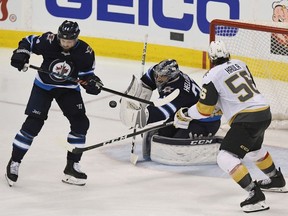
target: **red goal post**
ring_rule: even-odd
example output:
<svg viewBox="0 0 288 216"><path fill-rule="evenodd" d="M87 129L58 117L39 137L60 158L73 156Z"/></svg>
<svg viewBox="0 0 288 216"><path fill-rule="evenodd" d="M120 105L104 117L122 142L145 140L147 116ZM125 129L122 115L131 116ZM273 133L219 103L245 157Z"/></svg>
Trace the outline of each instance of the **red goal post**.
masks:
<svg viewBox="0 0 288 216"><path fill-rule="evenodd" d="M256 22L233 20L224 20L216 19L211 22L210 27L210 42L216 40L223 40L230 53L232 58L243 60L248 66L255 80L258 89L266 98L270 104L273 117L274 120L288 120L288 23L266 22Z"/></svg>

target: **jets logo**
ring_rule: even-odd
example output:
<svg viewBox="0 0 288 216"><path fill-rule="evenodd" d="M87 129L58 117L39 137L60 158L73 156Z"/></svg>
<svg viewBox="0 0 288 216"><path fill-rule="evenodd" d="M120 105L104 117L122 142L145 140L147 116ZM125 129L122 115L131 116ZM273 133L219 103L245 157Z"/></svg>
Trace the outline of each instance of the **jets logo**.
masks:
<svg viewBox="0 0 288 216"><path fill-rule="evenodd" d="M56 60L51 63L49 71L53 71L53 73L49 75L52 80L56 82L65 82L65 78L64 80L63 76L70 76L73 67L72 63L64 61L64 62L60 60Z"/></svg>
<svg viewBox="0 0 288 216"><path fill-rule="evenodd" d="M170 93L175 89L169 86L166 86L162 91L162 92L166 93Z"/></svg>

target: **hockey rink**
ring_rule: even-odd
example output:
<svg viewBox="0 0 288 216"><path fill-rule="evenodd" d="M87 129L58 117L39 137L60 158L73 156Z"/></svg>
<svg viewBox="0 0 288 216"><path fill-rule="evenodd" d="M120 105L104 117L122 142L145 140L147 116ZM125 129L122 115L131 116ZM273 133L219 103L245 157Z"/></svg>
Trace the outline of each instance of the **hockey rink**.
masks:
<svg viewBox="0 0 288 216"><path fill-rule="evenodd" d="M26 155L20 167L18 181L13 187L9 187L4 177L6 166L10 158L13 138L19 130L25 118L24 112L36 71L31 69L24 73L10 66L11 49L1 49L0 52L1 71L0 76L0 169L0 216L130 216L230 216L245 215L239 205L248 195L216 165L180 166L170 166L148 161L143 161L141 149L141 136L136 138L136 152L139 156L138 164L134 165L130 163L131 138L88 151L82 156L81 167L88 176L87 185L82 187L65 184L61 182L66 161L65 141L69 130L69 124L55 103L53 103L48 119L38 137L35 138L32 146ZM103 91L99 96L88 95L82 90L88 116L90 120L90 127L87 137L87 145L91 145L133 132L120 123L119 117L119 97ZM100 57L96 57L96 73L102 80L105 87L119 91L125 91L133 74L139 75L141 71L141 60L133 61ZM288 136L287 130L279 130L269 129L266 134L265 147L269 149L277 167L280 166L285 177L288 182ZM266 193L266 203L270 206L270 210L251 214L256 215L283 216L288 214L288 193L271 193ZM179 65L180 69L190 75L200 84L204 71L197 70ZM257 179L265 177L252 164L244 160L251 172L253 178ZM35 55L30 58L30 64L40 66L41 59ZM112 99L118 102L117 108L110 108L109 103ZM228 127L222 126L217 135L223 135ZM146 63L145 69L149 68L153 63Z"/></svg>

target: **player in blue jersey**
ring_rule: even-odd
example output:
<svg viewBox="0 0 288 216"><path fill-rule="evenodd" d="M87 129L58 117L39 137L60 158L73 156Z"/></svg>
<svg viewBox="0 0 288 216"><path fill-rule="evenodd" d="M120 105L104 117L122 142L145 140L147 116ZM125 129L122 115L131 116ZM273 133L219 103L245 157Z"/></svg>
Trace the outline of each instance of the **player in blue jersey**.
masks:
<svg viewBox="0 0 288 216"><path fill-rule="evenodd" d="M11 60L11 65L20 71L25 70L25 64L28 63L31 54L41 55L43 59L41 67L44 71L52 71L55 73L51 74L37 72L34 83L28 103L25 112L27 117L21 128L14 138L13 145L12 155L7 167L6 174L6 178L10 186L18 180L18 172L21 161L31 146L34 138L38 135L48 115L51 104L54 99L57 103L70 124L70 131L67 138L67 142L78 147L84 147L86 134L89 127L89 121L85 113L85 108L81 94L79 84L68 81L62 78L61 75L78 78L87 82L83 86L88 94L99 94L103 85L100 79L94 74L95 58L94 52L88 44L78 38L80 31L78 24L75 22L66 20L59 26L58 33L47 32L39 36L31 35L24 38L20 41L18 47L13 53ZM85 185L87 177L88 176L79 169L79 162L83 154L74 154L67 151L67 163L64 171L65 177L61 180L66 183L78 185Z"/></svg>
<svg viewBox="0 0 288 216"><path fill-rule="evenodd" d="M138 110L134 110L135 114L130 115L132 109L126 109L127 106L121 104L121 121L126 125L132 127L136 124L141 128L148 124L165 120L168 121L173 121L176 111L182 107L190 107L198 102L200 95L201 89L195 81L186 74L181 71L176 60L172 59L166 59L148 69L148 70L142 77L137 91L136 96L150 100L153 91L157 89L160 98L164 98L173 92L174 90L179 89L180 91L179 95L172 101L162 106L158 107L150 105ZM161 136L173 138L191 138L203 136L206 137L215 135L219 128L221 123L221 114L207 119L194 120L190 122L188 129L175 128L173 125L154 131L144 134L143 145L143 155L145 159L150 159L150 155L151 139L154 134ZM128 117L132 115L132 119ZM138 119L134 117L138 115Z"/></svg>

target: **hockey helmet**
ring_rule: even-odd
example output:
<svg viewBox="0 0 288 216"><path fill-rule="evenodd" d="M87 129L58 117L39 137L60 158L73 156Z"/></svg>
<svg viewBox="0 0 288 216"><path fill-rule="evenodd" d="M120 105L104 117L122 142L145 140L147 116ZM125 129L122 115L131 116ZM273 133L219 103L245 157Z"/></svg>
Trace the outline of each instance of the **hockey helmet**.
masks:
<svg viewBox="0 0 288 216"><path fill-rule="evenodd" d="M160 62L160 63L154 66L154 75L156 82L157 85L162 85L175 78L179 75L180 72L177 61L173 59L167 59ZM166 76L167 78L165 82L163 82L157 83L157 78L160 76Z"/></svg>
<svg viewBox="0 0 288 216"><path fill-rule="evenodd" d="M74 22L66 20L59 26L58 31L58 35L57 33L58 38L70 40L77 39L80 32L79 26L78 26L77 22Z"/></svg>
<svg viewBox="0 0 288 216"><path fill-rule="evenodd" d="M226 60L226 61L230 59L230 54L226 48L225 43L223 41L219 40L220 41L212 41L210 44L208 52L209 57L210 61L214 63L218 61L219 59L222 60Z"/></svg>
<svg viewBox="0 0 288 216"><path fill-rule="evenodd" d="M177 61L174 59L168 59L161 61L161 62L154 66L154 77L156 82L157 88L161 88L164 84L172 80L178 76L180 72ZM164 77L166 78L163 78Z"/></svg>

